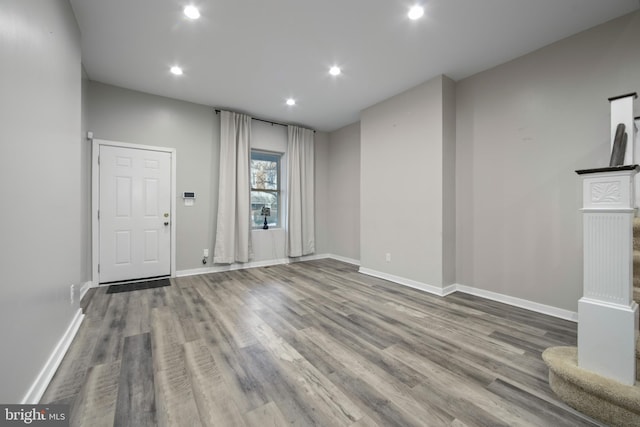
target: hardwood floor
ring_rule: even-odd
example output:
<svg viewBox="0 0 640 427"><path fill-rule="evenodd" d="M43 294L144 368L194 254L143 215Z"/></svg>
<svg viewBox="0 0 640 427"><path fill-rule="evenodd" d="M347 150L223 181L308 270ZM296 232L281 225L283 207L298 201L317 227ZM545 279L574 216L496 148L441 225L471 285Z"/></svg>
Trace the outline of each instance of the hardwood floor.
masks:
<svg viewBox="0 0 640 427"><path fill-rule="evenodd" d="M549 346L576 344L576 324L461 293L442 298L357 273L357 267L330 259L294 264L172 279L172 286L124 293L106 294L104 287L98 290L88 306L85 320L41 402L71 404L71 426L285 426L597 426L557 400L547 385L547 370L540 353Z"/></svg>

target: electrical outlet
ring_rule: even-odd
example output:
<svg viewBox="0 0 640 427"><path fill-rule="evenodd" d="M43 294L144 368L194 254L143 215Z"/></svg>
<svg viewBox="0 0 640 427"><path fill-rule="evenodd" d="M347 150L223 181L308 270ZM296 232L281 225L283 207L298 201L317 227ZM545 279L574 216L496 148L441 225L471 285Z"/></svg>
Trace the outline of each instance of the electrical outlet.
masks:
<svg viewBox="0 0 640 427"><path fill-rule="evenodd" d="M386 253L386 262L391 262L391 253Z"/></svg>
<svg viewBox="0 0 640 427"><path fill-rule="evenodd" d="M208 257L209 255L209 251L208 249L204 249L203 254L204 257Z"/></svg>
<svg viewBox="0 0 640 427"><path fill-rule="evenodd" d="M72 283L70 286L70 304L73 304L74 302L74 295L75 291L74 286Z"/></svg>

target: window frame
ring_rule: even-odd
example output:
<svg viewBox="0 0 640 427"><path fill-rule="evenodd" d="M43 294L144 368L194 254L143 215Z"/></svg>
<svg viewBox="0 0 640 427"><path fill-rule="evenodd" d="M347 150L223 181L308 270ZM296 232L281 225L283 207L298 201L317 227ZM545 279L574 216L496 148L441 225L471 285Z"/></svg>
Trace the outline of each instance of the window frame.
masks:
<svg viewBox="0 0 640 427"><path fill-rule="evenodd" d="M250 162L254 160L261 160L271 161L276 160L276 190L268 189L254 188L253 183L253 168L250 164L250 194L254 192L258 192L274 194L276 195L278 208L275 220L275 225L269 224L269 228L277 229L282 227L281 222L281 212L282 200L281 196L282 192L281 171L281 163L284 153L260 149L250 149ZM255 224L252 217L252 230L262 229L262 224L258 225ZM254 159L254 154L263 155L267 158L262 159L258 158Z"/></svg>

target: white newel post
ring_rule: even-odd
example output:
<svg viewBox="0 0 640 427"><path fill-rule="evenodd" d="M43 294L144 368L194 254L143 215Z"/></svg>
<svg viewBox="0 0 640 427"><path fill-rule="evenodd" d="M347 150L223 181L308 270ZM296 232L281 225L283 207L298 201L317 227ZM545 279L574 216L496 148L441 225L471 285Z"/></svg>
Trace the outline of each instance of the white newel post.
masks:
<svg viewBox="0 0 640 427"><path fill-rule="evenodd" d="M578 366L629 385L635 384L635 345L638 328L638 306L633 300L633 224L635 200L634 179L640 168L637 164L624 166L576 171L583 180L583 233L584 237L583 270L583 297L579 300L578 349Z"/></svg>

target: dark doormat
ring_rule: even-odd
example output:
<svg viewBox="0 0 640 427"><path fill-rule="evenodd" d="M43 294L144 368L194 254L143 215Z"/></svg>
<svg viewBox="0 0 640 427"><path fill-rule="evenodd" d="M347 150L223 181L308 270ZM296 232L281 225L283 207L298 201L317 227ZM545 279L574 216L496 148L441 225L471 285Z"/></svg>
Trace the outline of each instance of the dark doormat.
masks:
<svg viewBox="0 0 640 427"><path fill-rule="evenodd" d="M161 287L170 286L170 279L160 279L158 280L153 280L141 282L125 284L113 285L109 286L106 292L107 294L127 292L148 289L156 288Z"/></svg>

